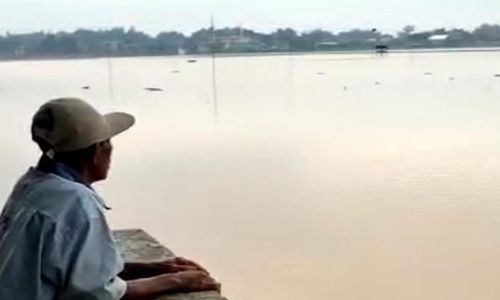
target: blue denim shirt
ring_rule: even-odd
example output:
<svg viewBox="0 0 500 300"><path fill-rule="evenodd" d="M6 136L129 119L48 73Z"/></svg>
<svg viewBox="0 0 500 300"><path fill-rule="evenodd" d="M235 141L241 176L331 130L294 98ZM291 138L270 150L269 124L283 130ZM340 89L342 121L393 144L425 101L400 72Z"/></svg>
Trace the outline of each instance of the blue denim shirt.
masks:
<svg viewBox="0 0 500 300"><path fill-rule="evenodd" d="M106 207L101 197L89 186L81 178L75 171L44 156L36 169L31 167L15 186L0 216L0 300L120 300L126 292L126 283L117 276L123 270L123 262L113 238L104 215Z"/></svg>

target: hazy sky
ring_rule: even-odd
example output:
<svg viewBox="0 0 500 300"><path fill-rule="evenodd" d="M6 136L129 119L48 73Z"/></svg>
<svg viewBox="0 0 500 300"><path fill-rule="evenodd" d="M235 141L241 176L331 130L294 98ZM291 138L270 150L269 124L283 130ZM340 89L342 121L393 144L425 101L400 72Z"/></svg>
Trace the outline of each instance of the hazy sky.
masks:
<svg viewBox="0 0 500 300"><path fill-rule="evenodd" d="M372 28L393 32L408 24L414 24L421 29L432 27L461 27L470 28L485 22L500 23L500 0L297 0L293 1L271 0L252 0L244 1L222 0L9 0L0 0L0 31L23 32L37 30L71 30L80 27L96 29L117 26L134 26L138 29L153 33L165 30L177 30L189 33L203 26L208 26L212 13L215 18L216 26L237 26L241 24L246 27L264 31L270 31L278 27L288 26L301 30L320 28L336 31L348 29L355 27Z"/></svg>

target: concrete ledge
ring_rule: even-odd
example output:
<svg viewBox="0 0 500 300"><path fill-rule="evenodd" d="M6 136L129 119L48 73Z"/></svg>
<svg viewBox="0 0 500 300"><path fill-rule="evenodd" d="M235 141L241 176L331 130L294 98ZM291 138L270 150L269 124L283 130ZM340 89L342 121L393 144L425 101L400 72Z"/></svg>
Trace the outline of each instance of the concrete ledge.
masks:
<svg viewBox="0 0 500 300"><path fill-rule="evenodd" d="M134 229L132 230L124 230L114 231L114 236L122 254L125 262L149 262L165 260L174 257L174 253L165 247L144 231L139 229ZM227 300L226 298L222 297L216 292L202 292L198 293L179 294L163 296L154 300Z"/></svg>

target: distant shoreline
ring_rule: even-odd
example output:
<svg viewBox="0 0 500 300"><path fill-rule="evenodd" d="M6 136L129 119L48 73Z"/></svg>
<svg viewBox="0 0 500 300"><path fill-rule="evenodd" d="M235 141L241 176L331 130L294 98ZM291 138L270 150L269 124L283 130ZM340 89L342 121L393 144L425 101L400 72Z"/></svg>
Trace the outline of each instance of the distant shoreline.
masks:
<svg viewBox="0 0 500 300"><path fill-rule="evenodd" d="M212 57L212 54L194 54L192 55L162 55L164 56L154 55L106 56L56 56L34 57L14 58L10 57L0 58L0 63L9 62L42 61L86 60L101 59L141 58L203 58ZM318 55L328 55L371 54L375 54L374 50L365 50L346 50L324 51L289 52L256 52L234 53L216 53L215 56L219 58L244 57L257 57L280 56L295 56ZM389 50L387 55L396 54L414 53L418 54L433 53L456 53L479 52L500 52L500 47L465 47L463 48L418 48L396 49Z"/></svg>

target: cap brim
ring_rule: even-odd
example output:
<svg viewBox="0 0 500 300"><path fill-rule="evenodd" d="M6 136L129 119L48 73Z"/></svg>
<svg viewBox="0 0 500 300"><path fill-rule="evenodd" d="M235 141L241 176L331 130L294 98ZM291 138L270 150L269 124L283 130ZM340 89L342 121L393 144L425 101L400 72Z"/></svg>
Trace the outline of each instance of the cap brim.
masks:
<svg viewBox="0 0 500 300"><path fill-rule="evenodd" d="M135 118L131 115L126 113L116 112L115 113L111 113L104 115L104 118L108 124L110 128L110 135L109 139L125 131L131 127L135 124Z"/></svg>

